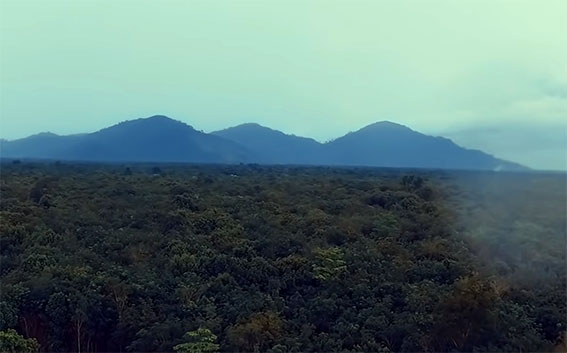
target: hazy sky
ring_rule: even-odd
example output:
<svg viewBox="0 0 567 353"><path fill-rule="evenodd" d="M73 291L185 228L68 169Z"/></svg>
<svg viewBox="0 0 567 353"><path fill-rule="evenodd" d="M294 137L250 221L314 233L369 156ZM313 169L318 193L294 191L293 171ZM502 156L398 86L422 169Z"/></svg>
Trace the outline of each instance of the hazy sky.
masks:
<svg viewBox="0 0 567 353"><path fill-rule="evenodd" d="M92 131L125 120L161 113L188 123L201 130L209 131L246 122L257 122L286 132L327 140L376 121L392 120L429 134L444 135L465 146L472 147L537 168L567 169L567 0L499 1L491 0L335 1L329 0L193 1L91 0L48 1L0 0L0 136L7 139L20 138L43 130L63 134Z"/></svg>

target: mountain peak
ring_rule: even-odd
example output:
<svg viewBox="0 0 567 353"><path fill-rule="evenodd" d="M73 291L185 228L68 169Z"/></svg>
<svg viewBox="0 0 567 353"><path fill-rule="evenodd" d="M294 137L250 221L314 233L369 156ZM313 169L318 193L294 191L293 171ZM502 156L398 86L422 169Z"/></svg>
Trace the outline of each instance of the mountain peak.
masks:
<svg viewBox="0 0 567 353"><path fill-rule="evenodd" d="M55 138L61 137L60 136L54 133L50 132L42 132L30 136L27 138L36 139Z"/></svg>
<svg viewBox="0 0 567 353"><path fill-rule="evenodd" d="M164 115L154 115L149 117L140 119L141 120L153 120L157 121L162 120L171 120L175 121L175 120Z"/></svg>
<svg viewBox="0 0 567 353"><path fill-rule="evenodd" d="M381 121L370 124L362 128L361 130L368 129L396 129L411 130L410 128L404 125L393 122L392 121L384 120L385 121Z"/></svg>
<svg viewBox="0 0 567 353"><path fill-rule="evenodd" d="M244 123L239 125L231 127L221 130L212 132L212 134L222 136L228 134L232 135L233 134L243 134L247 135L262 134L270 134L285 135L281 131L275 130L257 123Z"/></svg>
<svg viewBox="0 0 567 353"><path fill-rule="evenodd" d="M409 127L390 121L385 120L370 124L358 130L350 132L343 137L349 136L352 138L355 136L366 135L377 136L381 136L385 134L389 136L393 134L398 134L407 135L413 133L417 133Z"/></svg>
<svg viewBox="0 0 567 353"><path fill-rule="evenodd" d="M258 129L270 129L266 127L257 123L251 122L249 123L245 123L237 125L233 127L232 128L233 129L251 128ZM230 128L228 128L228 129L232 129Z"/></svg>
<svg viewBox="0 0 567 353"><path fill-rule="evenodd" d="M318 142L312 139L286 134L280 131L266 127L256 123L246 123L211 133L235 142L243 146L253 153L255 160L263 163L276 164L286 163L289 164L311 164L316 163L318 150L322 146Z"/></svg>
<svg viewBox="0 0 567 353"><path fill-rule="evenodd" d="M164 115L154 115L149 117L130 120L127 120L112 126L103 129L100 131L108 131L117 128L130 128L134 126L138 128L152 129L173 128L177 127L180 128L190 128L191 130L195 130L192 126L181 121L173 119Z"/></svg>
<svg viewBox="0 0 567 353"><path fill-rule="evenodd" d="M136 119L134 120L125 121L125 123L133 122L140 123L156 123L154 124L163 123L179 123L186 124L178 120L173 119L164 115L154 115L149 117Z"/></svg>
<svg viewBox="0 0 567 353"><path fill-rule="evenodd" d="M258 123L252 122L248 122L250 123L243 123L236 126L234 127L265 127L263 126Z"/></svg>

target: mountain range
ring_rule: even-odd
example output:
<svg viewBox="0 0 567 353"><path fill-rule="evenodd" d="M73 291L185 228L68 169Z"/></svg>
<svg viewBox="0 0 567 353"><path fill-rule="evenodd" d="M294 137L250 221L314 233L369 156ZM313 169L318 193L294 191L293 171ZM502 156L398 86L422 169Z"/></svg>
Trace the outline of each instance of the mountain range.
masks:
<svg viewBox="0 0 567 353"><path fill-rule="evenodd" d="M518 164L500 159L478 150L467 149L457 145L449 139L422 134L402 125L386 121L375 123L326 143L320 143L313 139L291 135L253 123L244 124L206 134L182 122L159 115L146 118L126 121L92 133L62 136L51 133L42 133L11 141L0 139L0 154L1 158L43 159L108 162L179 162L202 163L244 163L367 166L410 168L500 170L523 170L527 168Z"/></svg>

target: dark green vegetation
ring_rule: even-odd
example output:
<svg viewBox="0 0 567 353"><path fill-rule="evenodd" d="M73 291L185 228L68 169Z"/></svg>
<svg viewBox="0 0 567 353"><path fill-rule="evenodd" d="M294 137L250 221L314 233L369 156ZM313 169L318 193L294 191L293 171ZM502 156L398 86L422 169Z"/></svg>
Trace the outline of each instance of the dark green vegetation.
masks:
<svg viewBox="0 0 567 353"><path fill-rule="evenodd" d="M126 121L93 133L66 136L44 133L13 141L0 140L0 148L3 157L18 158L53 159L73 161L136 162L244 163L370 166L486 170L526 170L523 166L502 160L477 150L470 150L459 146L448 139L421 134L404 126L386 121L373 124L324 144L311 139L289 135L255 124L245 124L208 134L197 130L187 124L162 116L154 116L149 118Z"/></svg>
<svg viewBox="0 0 567 353"><path fill-rule="evenodd" d="M565 175L540 175L421 172L384 170L242 166L161 166L34 165L24 163L1 165L1 332L33 350L33 343L22 338L36 338L44 351L175 351L182 352L247 351L278 352L325 351L548 351L557 346L566 327L565 286Z"/></svg>

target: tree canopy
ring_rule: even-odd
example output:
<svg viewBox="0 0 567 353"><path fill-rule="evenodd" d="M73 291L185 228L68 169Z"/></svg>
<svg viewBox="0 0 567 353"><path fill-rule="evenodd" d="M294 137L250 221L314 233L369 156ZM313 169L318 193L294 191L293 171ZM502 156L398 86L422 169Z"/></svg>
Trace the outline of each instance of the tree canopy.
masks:
<svg viewBox="0 0 567 353"><path fill-rule="evenodd" d="M503 204L478 200L469 191L480 187L465 176L443 172L343 168L271 167L252 165L228 166L188 166L160 165L158 176L153 165L21 164L2 164L0 191L1 276L0 325L6 350L35 351L39 342L41 351L117 352L122 351L199 352L414 351L548 351L559 345L566 326L564 255L556 249L564 244L564 216L544 207L515 210L512 224L496 221ZM538 175L523 180L502 179L498 192L505 193L515 185L537 185ZM517 254L491 248L497 241L490 234L523 253ZM535 281L529 274L545 273L545 281ZM556 192L546 192L547 202L553 204ZM507 231L519 235L512 240L505 237ZM545 180L544 189L559 184ZM539 241L551 244L533 247ZM508 194L519 201L520 194Z"/></svg>

